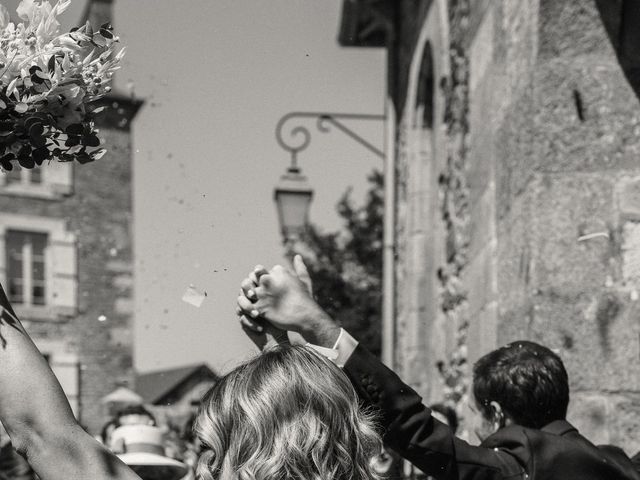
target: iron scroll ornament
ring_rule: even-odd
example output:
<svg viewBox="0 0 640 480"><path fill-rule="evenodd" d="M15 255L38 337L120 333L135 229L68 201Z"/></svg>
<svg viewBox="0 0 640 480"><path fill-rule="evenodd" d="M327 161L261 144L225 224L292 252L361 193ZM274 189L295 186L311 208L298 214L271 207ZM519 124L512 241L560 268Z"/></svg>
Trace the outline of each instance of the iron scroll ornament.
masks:
<svg viewBox="0 0 640 480"><path fill-rule="evenodd" d="M276 126L275 136L278 143L283 149L291 154L292 168L297 168L297 153L304 150L309 146L311 139L311 133L307 127L299 124L288 130L287 138L282 134L285 130L285 126L291 119L316 119L316 127L320 132L327 133L331 131L331 126L336 128L349 137L365 147L377 156L383 159L385 158L385 153L346 126L341 120L381 121L386 118L384 115L370 114L332 113L322 112L290 112L282 117L278 122Z"/></svg>

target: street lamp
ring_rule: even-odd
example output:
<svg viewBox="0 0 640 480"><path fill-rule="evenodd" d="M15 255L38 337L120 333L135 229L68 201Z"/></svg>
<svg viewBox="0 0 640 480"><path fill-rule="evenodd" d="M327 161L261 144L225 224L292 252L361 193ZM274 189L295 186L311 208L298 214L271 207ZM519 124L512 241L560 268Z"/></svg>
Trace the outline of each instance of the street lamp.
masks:
<svg viewBox="0 0 640 480"><path fill-rule="evenodd" d="M283 237L283 243L291 249L304 231L308 222L310 204L313 196L313 191L306 176L302 175L297 163L297 154L309 145L311 137L309 130L305 127L300 125L296 126L289 131L290 140L286 140L283 136L283 129L286 122L293 118L316 118L318 130L325 133L330 131L329 125L333 126L374 153L381 158L385 159L385 154L345 125L338 119L355 120L369 120L380 121L384 119L383 115L313 112L292 112L283 116L279 121L276 127L276 140L280 146L291 154L291 165L280 179L274 190L274 197L276 204L280 226Z"/></svg>
<svg viewBox="0 0 640 480"><path fill-rule="evenodd" d="M286 173L281 176L279 181L274 190L274 198L277 209L279 222L284 242L292 241L299 238L306 227L308 221L310 204L313 196L313 191L305 175L301 174L300 169L293 163L288 169Z"/></svg>
<svg viewBox="0 0 640 480"><path fill-rule="evenodd" d="M393 369L394 363L395 329L395 207L395 151L396 125L395 110L391 104L387 104L387 115L315 112L292 112L285 115L278 121L275 134L278 144L291 154L291 165L276 187L274 193L285 249L288 255L293 255L299 235L306 229L308 213L313 191L297 166L297 153L303 150L309 145L311 137L309 130L303 126L296 126L288 131L288 142L283 138L283 129L286 122L291 119L316 119L318 130L324 133L329 132L332 126L369 150L384 161L385 181L384 179L385 197L383 252L383 271L382 342L382 361ZM345 125L341 120L385 121L385 153L377 148Z"/></svg>

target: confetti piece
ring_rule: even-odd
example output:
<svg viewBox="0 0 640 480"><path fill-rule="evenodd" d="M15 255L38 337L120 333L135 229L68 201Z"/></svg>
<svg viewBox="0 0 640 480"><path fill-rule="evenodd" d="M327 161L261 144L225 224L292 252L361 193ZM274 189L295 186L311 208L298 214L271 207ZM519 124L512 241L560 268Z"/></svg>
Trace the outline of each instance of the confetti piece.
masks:
<svg viewBox="0 0 640 480"><path fill-rule="evenodd" d="M206 292L201 292L192 285L190 285L185 292L182 297L183 301L192 305L199 308L202 304L207 295Z"/></svg>
<svg viewBox="0 0 640 480"><path fill-rule="evenodd" d="M104 322L108 319L107 318L105 315L101 315L98 317L98 321L100 322Z"/></svg>
<svg viewBox="0 0 640 480"><path fill-rule="evenodd" d="M576 240L580 242L600 237L609 238L609 233L607 232L593 232L595 233L586 234L581 236Z"/></svg>

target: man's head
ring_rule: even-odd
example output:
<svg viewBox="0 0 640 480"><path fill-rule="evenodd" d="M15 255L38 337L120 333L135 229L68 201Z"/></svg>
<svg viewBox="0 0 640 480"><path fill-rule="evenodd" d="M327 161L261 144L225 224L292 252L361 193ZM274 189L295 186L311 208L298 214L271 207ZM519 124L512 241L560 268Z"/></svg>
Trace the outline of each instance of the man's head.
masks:
<svg viewBox="0 0 640 480"><path fill-rule="evenodd" d="M156 422L155 418L151 412L141 405L132 405L124 408L117 413L116 420L118 426L131 425L146 425L155 426Z"/></svg>
<svg viewBox="0 0 640 480"><path fill-rule="evenodd" d="M517 341L486 354L475 363L473 370L473 394L475 406L483 418L484 430L477 435L482 438L500 428L513 423L526 427L538 429L555 420L565 420L569 399L569 390L567 373L560 358L549 349L533 342L525 341Z"/></svg>

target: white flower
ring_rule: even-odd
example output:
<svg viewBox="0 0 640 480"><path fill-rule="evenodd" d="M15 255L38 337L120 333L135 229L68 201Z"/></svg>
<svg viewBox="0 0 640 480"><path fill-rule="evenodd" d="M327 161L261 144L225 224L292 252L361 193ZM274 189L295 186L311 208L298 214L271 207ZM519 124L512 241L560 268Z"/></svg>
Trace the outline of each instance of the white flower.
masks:
<svg viewBox="0 0 640 480"><path fill-rule="evenodd" d="M9 136L0 138L4 154L0 156L0 167L10 170L12 161L18 160L23 167L30 168L46 159L57 157L63 161L76 160L85 163L104 155L104 149L96 149L95 130L91 113L98 110L86 106L110 91L110 83L114 72L118 69L125 50L116 51L117 38L106 24L95 32L88 23L73 32L60 33L57 17L68 8L71 0L60 0L52 7L48 0L21 0L16 13L24 22L16 25L10 22L8 12L0 4L0 121L14 123L16 128L23 131L35 122L41 124L43 133L33 139ZM71 133L65 130L73 124Z"/></svg>

